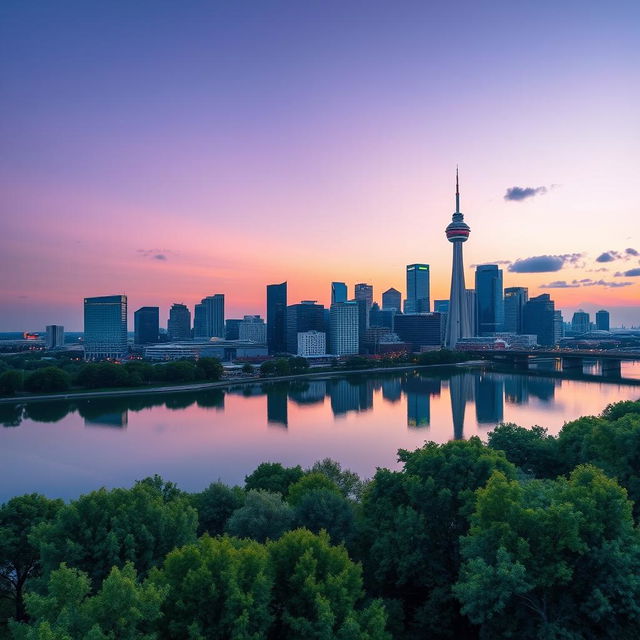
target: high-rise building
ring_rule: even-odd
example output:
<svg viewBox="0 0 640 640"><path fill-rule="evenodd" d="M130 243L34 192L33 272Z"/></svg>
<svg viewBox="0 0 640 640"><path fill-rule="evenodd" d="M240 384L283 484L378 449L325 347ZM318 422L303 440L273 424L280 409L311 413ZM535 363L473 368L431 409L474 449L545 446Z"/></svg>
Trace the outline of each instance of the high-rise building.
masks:
<svg viewBox="0 0 640 640"><path fill-rule="evenodd" d="M85 360L116 359L123 357L127 352L127 297L123 295L114 295L112 296L93 297L84 299L84 338Z"/></svg>
<svg viewBox="0 0 640 640"><path fill-rule="evenodd" d="M589 314L581 309L573 314L572 323L572 330L576 335L580 335L589 332L590 328L590 318Z"/></svg>
<svg viewBox="0 0 640 640"><path fill-rule="evenodd" d="M442 345L442 316L438 313L419 313L414 314L399 314L395 316L394 326L394 330L402 342L407 343L413 351L418 351L423 347L433 347Z"/></svg>
<svg viewBox="0 0 640 640"><path fill-rule="evenodd" d="M357 354L359 350L359 319L358 304L355 302L347 302L345 303L338 303L331 305L330 312L330 353L337 356Z"/></svg>
<svg viewBox="0 0 640 640"><path fill-rule="evenodd" d="M477 265L475 275L475 283L477 314L477 331L479 336L486 336L494 334L503 330L504 320L503 277L502 270L496 265Z"/></svg>
<svg viewBox="0 0 640 640"><path fill-rule="evenodd" d="M595 314L596 324L596 329L603 331L610 331L610 313L606 310L600 310Z"/></svg>
<svg viewBox="0 0 640 640"><path fill-rule="evenodd" d="M286 309L286 352L293 354L297 353L297 337L298 333L313 330L323 333L324 327L324 306L318 304L314 301L307 300L295 305L289 305Z"/></svg>
<svg viewBox="0 0 640 640"><path fill-rule="evenodd" d="M449 310L449 305L450 301L448 300L434 300L434 312L446 314Z"/></svg>
<svg viewBox="0 0 640 640"><path fill-rule="evenodd" d="M478 336L477 319L477 294L475 289L465 289L465 296L467 307L467 313L469 317L471 336Z"/></svg>
<svg viewBox="0 0 640 640"><path fill-rule="evenodd" d="M309 357L312 356L320 356L326 354L326 335L324 332L312 331L307 331L305 332L299 332L297 336L297 355Z"/></svg>
<svg viewBox="0 0 640 640"><path fill-rule="evenodd" d="M524 287L509 287L504 289L504 332L523 334L523 310L524 306L528 300L528 288Z"/></svg>
<svg viewBox="0 0 640 640"><path fill-rule="evenodd" d="M287 350L286 338L287 332L287 281L280 284L267 285L267 337L268 349L270 354L283 353Z"/></svg>
<svg viewBox="0 0 640 640"><path fill-rule="evenodd" d="M174 303L171 308L169 314L167 334L168 333L169 340L187 340L191 338L191 314L187 306L181 303Z"/></svg>
<svg viewBox="0 0 640 640"><path fill-rule="evenodd" d="M462 246L468 239L470 232L470 228L464 221L464 216L459 210L459 196L458 173L456 170L456 210L452 217L452 221L446 228L446 237L453 245L452 277L451 282L449 312L447 316L447 327L445 335L445 345L449 348L455 348L457 341L461 338L472 337L471 319L466 294L464 275L463 255Z"/></svg>
<svg viewBox="0 0 640 640"><path fill-rule="evenodd" d="M226 319L225 322L225 340L239 340L239 327L243 320L241 319Z"/></svg>
<svg viewBox="0 0 640 640"><path fill-rule="evenodd" d="M157 343L159 339L159 307L148 306L139 308L134 314L134 343L139 345Z"/></svg>
<svg viewBox="0 0 640 640"><path fill-rule="evenodd" d="M331 282L331 304L342 302L347 302L348 292L346 283L342 282Z"/></svg>
<svg viewBox="0 0 640 640"><path fill-rule="evenodd" d="M430 312L430 270L428 264L411 264L406 266L406 278L407 296L404 309L405 313L426 313Z"/></svg>
<svg viewBox="0 0 640 640"><path fill-rule="evenodd" d="M543 294L529 299L523 308L523 333L537 336L538 344L542 346L553 346L556 342L556 333L555 306L549 294Z"/></svg>
<svg viewBox="0 0 640 640"><path fill-rule="evenodd" d="M225 338L224 294L216 294L202 299L200 303L195 305L194 316L194 338L201 339L209 339L213 337Z"/></svg>
<svg viewBox="0 0 640 640"><path fill-rule="evenodd" d="M258 315L245 315L243 320L238 324L238 338L241 340L245 340L261 344L266 344L267 336L266 326L263 319Z"/></svg>
<svg viewBox="0 0 640 640"><path fill-rule="evenodd" d="M401 292L394 288L390 288L382 294L382 310L388 310L395 309L397 312L401 311Z"/></svg>
<svg viewBox="0 0 640 640"><path fill-rule="evenodd" d="M54 349L59 348L64 346L64 326L58 325L47 325L46 328L46 338L45 345L47 349Z"/></svg>
<svg viewBox="0 0 640 640"><path fill-rule="evenodd" d="M561 310L554 310L554 344L557 345L564 336L564 324Z"/></svg>

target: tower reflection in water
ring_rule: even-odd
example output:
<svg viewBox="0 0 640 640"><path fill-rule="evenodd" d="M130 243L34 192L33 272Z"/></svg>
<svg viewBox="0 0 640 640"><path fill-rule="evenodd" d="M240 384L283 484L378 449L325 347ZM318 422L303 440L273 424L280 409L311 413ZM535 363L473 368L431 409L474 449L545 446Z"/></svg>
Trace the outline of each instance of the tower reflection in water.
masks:
<svg viewBox="0 0 640 640"><path fill-rule="evenodd" d="M464 426L466 405L468 401L473 401L474 393L474 382L475 376L468 373L453 375L449 380L449 386L454 434L454 439L458 440L464 438Z"/></svg>
<svg viewBox="0 0 640 640"><path fill-rule="evenodd" d="M402 384L402 390L406 393L407 399L407 425L411 428L416 428L429 427L431 420L431 396L439 396L441 391L441 380L438 378L429 378L423 377L419 374L407 374Z"/></svg>

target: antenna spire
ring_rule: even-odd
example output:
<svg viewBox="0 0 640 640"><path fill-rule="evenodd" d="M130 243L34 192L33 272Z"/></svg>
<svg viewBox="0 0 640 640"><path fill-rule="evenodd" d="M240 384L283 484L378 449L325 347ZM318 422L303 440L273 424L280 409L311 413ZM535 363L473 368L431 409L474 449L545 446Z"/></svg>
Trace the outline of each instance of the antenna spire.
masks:
<svg viewBox="0 0 640 640"><path fill-rule="evenodd" d="M459 190L458 166L456 164L456 213L460 213L460 206L459 201L460 203Z"/></svg>

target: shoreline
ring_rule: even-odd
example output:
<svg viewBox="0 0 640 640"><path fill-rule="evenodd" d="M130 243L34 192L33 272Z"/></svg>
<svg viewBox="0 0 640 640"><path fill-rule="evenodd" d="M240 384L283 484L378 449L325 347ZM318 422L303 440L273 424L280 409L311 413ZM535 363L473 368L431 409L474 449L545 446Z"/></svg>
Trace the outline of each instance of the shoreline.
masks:
<svg viewBox="0 0 640 640"><path fill-rule="evenodd" d="M352 374L373 373L383 373L438 368L474 366L484 366L492 363L482 360L474 360L465 362L455 363L420 365L410 365L394 367L380 367L339 371L331 370L272 377L246 377L235 379L228 379L212 382L205 382L133 388L117 388L112 390L98 391L73 391L62 393L54 393L29 396L16 396L0 398L0 404L27 404L35 402L60 401L115 397L121 397L167 393L196 392L242 385L261 383L282 382L293 380L315 379L321 377L339 377Z"/></svg>

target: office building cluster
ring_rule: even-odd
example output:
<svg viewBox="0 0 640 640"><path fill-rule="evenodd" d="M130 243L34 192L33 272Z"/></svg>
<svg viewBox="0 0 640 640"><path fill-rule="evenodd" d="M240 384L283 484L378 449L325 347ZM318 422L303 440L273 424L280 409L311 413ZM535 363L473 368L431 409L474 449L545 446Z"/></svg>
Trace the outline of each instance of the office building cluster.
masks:
<svg viewBox="0 0 640 640"><path fill-rule="evenodd" d="M445 233L453 248L450 299L430 301L430 264L414 263L406 266L406 298L395 287L382 292L380 305L375 299L373 286L365 282L355 283L352 298L346 282L332 282L330 286L330 304L328 308L312 299L289 304L286 282L266 286L266 321L258 315L246 315L242 318L225 319L225 294L206 295L191 311L184 303L174 303L169 312L166 335L160 333L159 307L142 307L135 312L135 345L143 350L146 357L157 359L211 355L227 360L242 357L288 354L315 357L327 355L338 357L360 354L374 355L434 349L444 346L453 349L554 346L564 337L563 317L547 293L529 299L527 287L503 287L503 272L496 263L476 266L474 289L465 288L463 245L469 238L471 229L461 213L458 175L456 170L455 211ZM127 353L127 296L85 298L85 353L87 359L119 358ZM588 334L592 330L609 331L609 313L603 310L596 314L595 326L591 324L589 314L581 311L574 314L571 329L574 335ZM59 339L53 326L47 328L47 341L54 345Z"/></svg>

